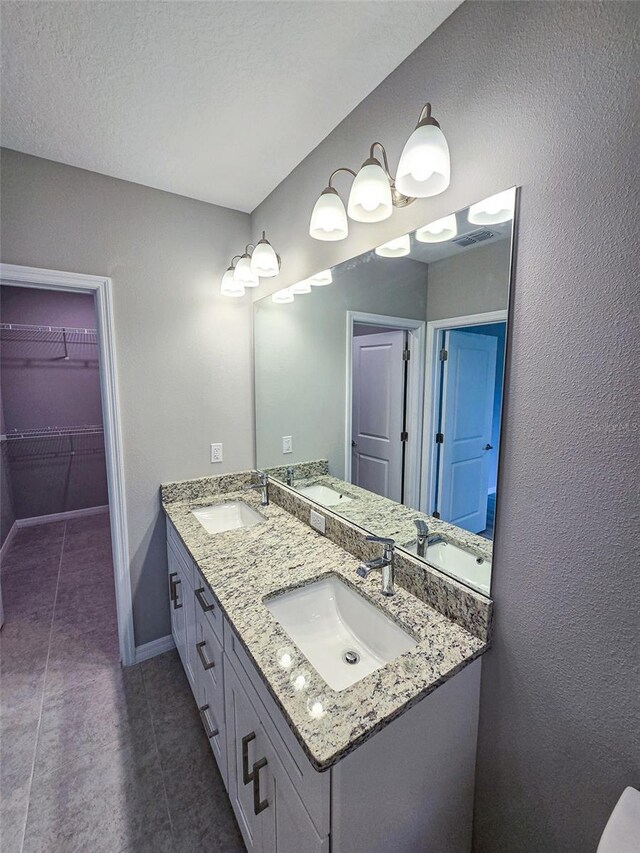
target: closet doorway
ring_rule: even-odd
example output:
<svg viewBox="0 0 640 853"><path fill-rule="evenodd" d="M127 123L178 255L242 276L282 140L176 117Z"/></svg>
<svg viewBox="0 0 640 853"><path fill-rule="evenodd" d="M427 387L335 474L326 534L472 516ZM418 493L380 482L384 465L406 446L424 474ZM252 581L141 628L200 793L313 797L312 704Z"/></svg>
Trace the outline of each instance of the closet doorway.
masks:
<svg viewBox="0 0 640 853"><path fill-rule="evenodd" d="M0 266L2 381L2 555L6 553L13 542L42 539L42 553L46 560L46 543L62 525L74 540L68 539L68 547L82 549L84 556L76 558L77 583L86 586L87 602L103 595L105 608L112 611L116 648L124 665L135 662L121 448L109 279L4 265ZM5 598L6 618L10 601Z"/></svg>

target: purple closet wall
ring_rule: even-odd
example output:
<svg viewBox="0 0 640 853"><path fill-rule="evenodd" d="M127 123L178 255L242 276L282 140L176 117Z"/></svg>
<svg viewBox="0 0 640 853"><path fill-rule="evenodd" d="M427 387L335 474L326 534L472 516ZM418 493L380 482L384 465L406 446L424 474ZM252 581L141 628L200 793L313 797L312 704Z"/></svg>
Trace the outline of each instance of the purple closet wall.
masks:
<svg viewBox="0 0 640 853"><path fill-rule="evenodd" d="M66 353L61 333L2 331L0 379L5 432L8 437L3 458L8 460L8 470L15 517L19 519L103 505L108 502L103 434L99 431L88 434L10 440L11 433L56 428L64 431L89 425L102 425L97 338L69 333ZM96 328L94 300L91 295L67 293L2 285L0 289L1 319L3 323L89 329Z"/></svg>

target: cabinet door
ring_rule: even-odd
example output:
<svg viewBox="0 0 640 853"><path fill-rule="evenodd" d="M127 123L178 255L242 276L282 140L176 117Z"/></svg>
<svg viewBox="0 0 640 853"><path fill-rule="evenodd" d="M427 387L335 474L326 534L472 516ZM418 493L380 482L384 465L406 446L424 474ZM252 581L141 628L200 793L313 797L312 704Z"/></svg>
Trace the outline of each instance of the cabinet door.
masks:
<svg viewBox="0 0 640 853"><path fill-rule="evenodd" d="M269 848L264 846L265 837L269 837L269 831L265 832L265 827L272 819L273 810L265 792L266 779L265 769L262 765L267 749L268 740L255 710L248 698L232 668L225 659L225 701L227 734L229 795L248 853L272 853Z"/></svg>
<svg viewBox="0 0 640 853"><path fill-rule="evenodd" d="M168 553L170 609L172 633L175 644L183 664L185 667L186 651L186 621L184 605L184 596L186 592L180 563L173 551L172 547L168 546Z"/></svg>
<svg viewBox="0 0 640 853"><path fill-rule="evenodd" d="M197 662L198 705L209 740L210 744L226 786L228 789L227 752L225 730L224 683L224 669L222 648L206 618L201 614L196 616Z"/></svg>
<svg viewBox="0 0 640 853"><path fill-rule="evenodd" d="M225 785L228 790L227 753L227 745L224 712L216 701L215 690L211 679L200 674L198 681L198 694L197 699L198 707L205 731Z"/></svg>

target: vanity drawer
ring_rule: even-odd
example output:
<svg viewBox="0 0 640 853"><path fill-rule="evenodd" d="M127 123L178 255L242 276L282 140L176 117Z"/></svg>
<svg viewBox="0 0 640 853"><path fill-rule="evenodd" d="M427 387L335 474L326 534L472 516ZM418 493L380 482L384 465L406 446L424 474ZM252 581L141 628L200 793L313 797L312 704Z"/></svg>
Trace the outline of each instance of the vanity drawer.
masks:
<svg viewBox="0 0 640 853"><path fill-rule="evenodd" d="M210 682L211 688L210 696L217 705L217 713L224 716L224 687L223 664L223 652L222 647L207 620L200 613L197 617L196 640L196 665L199 682L204 681Z"/></svg>
<svg viewBox="0 0 640 853"><path fill-rule="evenodd" d="M330 771L320 773L314 769L291 731L280 710L269 693L251 660L227 622L225 620L225 653L235 672L254 702L259 702L261 707L256 709L267 733L289 778L304 804L319 834L323 836L330 832ZM246 679L250 682L253 690L249 691Z"/></svg>
<svg viewBox="0 0 640 853"><path fill-rule="evenodd" d="M194 563L184 546L172 524L167 519L167 537L168 547L171 548L174 555L181 563L185 577L192 588L194 584L194 575L197 571Z"/></svg>
<svg viewBox="0 0 640 853"><path fill-rule="evenodd" d="M202 617L208 622L219 641L221 645L224 643L223 615L218 603L197 568L194 566L193 580L194 582L194 592L196 600L196 606L198 613L198 618Z"/></svg>
<svg viewBox="0 0 640 853"><path fill-rule="evenodd" d="M224 696L211 679L200 675L198 683L197 705L204 729L224 782L226 788L228 789L228 767L225 713L224 712ZM223 677L222 671L223 667L223 662L221 657L219 679L221 685Z"/></svg>

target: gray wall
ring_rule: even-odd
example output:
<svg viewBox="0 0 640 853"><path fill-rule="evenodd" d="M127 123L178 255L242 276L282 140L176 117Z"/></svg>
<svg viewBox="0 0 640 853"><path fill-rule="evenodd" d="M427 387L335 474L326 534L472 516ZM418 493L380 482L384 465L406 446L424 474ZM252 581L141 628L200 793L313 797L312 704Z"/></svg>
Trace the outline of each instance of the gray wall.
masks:
<svg viewBox="0 0 640 853"><path fill-rule="evenodd" d="M625 785L640 785L638 494L638 325L638 150L639 5L635 3L465 2L420 48L377 88L252 214L254 234L264 227L286 261L286 285L510 185L523 185L500 477L493 591L496 602L495 646L484 659L475 823L475 853L570 853L594 851L606 818ZM313 242L306 233L312 204L335 166L360 164L372 139L387 143L393 165L427 97L451 144L452 184L445 194L413 204L378 226L351 225L350 239L336 243Z"/></svg>
<svg viewBox="0 0 640 853"><path fill-rule="evenodd" d="M333 285L314 288L311 294L296 297L294 303L276 304L269 298L254 304L257 463L261 467L272 467L317 459L328 459L330 473L344 478L346 383L346 316L348 310L421 320L425 319L427 302L427 265L410 259L385 259L368 253L364 256L333 270ZM284 435L292 435L294 453L282 455L282 439Z"/></svg>
<svg viewBox="0 0 640 853"><path fill-rule="evenodd" d="M461 254L428 264L428 292L427 317L428 321L499 310L507 308L510 265L511 239L503 239L494 243L471 247Z"/></svg>
<svg viewBox="0 0 640 853"><path fill-rule="evenodd" d="M9 453L7 442L0 438L0 547L3 545L15 521L15 514L13 504L13 495L11 478L10 474ZM0 389L0 435L5 436L5 426L2 402L1 387Z"/></svg>
<svg viewBox="0 0 640 853"><path fill-rule="evenodd" d="M251 307L246 300L231 300L219 296L219 279L229 260L248 240L248 215L10 151L2 152L2 262L109 276L113 279L117 361L125 460L125 477L136 644L141 644L170 633L166 586L166 545L158 489L161 482L249 468L253 462ZM209 460L209 443L224 442L224 463L213 467Z"/></svg>

